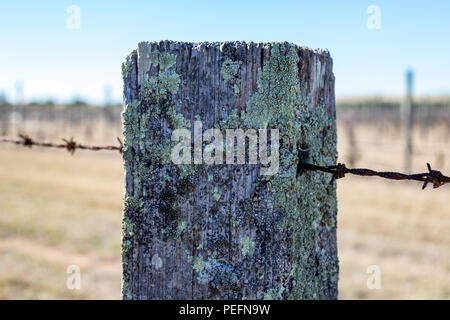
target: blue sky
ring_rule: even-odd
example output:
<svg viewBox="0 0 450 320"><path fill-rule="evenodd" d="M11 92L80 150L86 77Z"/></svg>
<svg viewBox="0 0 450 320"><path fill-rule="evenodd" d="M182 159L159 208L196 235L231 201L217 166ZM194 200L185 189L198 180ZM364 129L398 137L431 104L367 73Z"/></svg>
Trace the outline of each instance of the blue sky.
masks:
<svg viewBox="0 0 450 320"><path fill-rule="evenodd" d="M239 40L260 42L273 41L287 41L313 48L328 48L333 58L337 97L385 95L401 95L404 89L404 73L406 68L411 67L415 70L415 92L420 95L435 95L450 94L450 18L450 1L363 1L282 1L249 0L233 1L167 1L102 1L0 1L0 29L1 35L0 66L0 92L5 92L10 101L15 99L15 83L23 81L26 100L53 98L63 102L78 97L100 104L104 99L104 89L106 85L112 89L113 99L120 101L122 85L120 66L125 56L135 48L140 41L170 40L191 41L214 41ZM369 30L365 24L370 15L365 10L371 5L379 6L381 13L381 29ZM66 22L70 15L66 11L71 4L80 7L80 30L67 29Z"/></svg>

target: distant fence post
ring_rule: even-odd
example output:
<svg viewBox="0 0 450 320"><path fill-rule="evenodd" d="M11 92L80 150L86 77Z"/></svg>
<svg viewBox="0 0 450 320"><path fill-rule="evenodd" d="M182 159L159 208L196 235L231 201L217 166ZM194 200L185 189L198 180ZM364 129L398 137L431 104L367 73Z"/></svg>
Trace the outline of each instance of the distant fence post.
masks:
<svg viewBox="0 0 450 320"><path fill-rule="evenodd" d="M121 66L124 80L124 111L122 117L125 138L123 153L126 185L124 199L122 238L123 277L122 292L123 299L337 299L338 266L336 239L336 184L327 173L303 171L298 168L299 161L329 166L336 163L336 135L334 85L331 57L327 51L313 50L287 43L191 43L163 41L140 43ZM228 138L228 132L240 133L244 132L243 141L239 136ZM242 156L241 141L248 142ZM230 164L228 158L241 164Z"/></svg>
<svg viewBox="0 0 450 320"><path fill-rule="evenodd" d="M413 151L412 141L413 113L412 89L413 85L413 80L414 74L412 69L408 69L406 72L406 92L402 106L402 124L403 132L405 140L404 149L404 168L405 172L411 172L411 159Z"/></svg>

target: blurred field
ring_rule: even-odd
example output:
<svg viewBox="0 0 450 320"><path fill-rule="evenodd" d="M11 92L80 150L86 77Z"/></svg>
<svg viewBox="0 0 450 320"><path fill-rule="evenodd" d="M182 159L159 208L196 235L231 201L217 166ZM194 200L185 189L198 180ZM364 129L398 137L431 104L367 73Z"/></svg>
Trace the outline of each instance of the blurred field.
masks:
<svg viewBox="0 0 450 320"><path fill-rule="evenodd" d="M375 177L347 177L338 181L338 239L340 266L340 299L450 299L450 210L449 203L450 189L448 185L435 190L429 187L422 191L420 182L388 181ZM358 156L357 166L386 171L402 171L403 146L401 136L396 128L380 128L366 124L355 127ZM427 172L426 162L430 162L434 168L448 175L450 171L450 140L447 136L448 126L438 126L425 133L418 129L414 130L414 139L413 172ZM368 276L365 271L369 265L378 265L381 271L381 290L368 290L366 284ZM345 129L342 124L338 129L339 139L339 161L347 162L351 147L345 133Z"/></svg>
<svg viewBox="0 0 450 320"><path fill-rule="evenodd" d="M120 254L121 204L123 184L122 161L117 153L77 151L74 157L61 150L24 149L13 146L0 145L0 299L74 299L120 299ZM449 204L450 186L422 191L420 183L388 182L375 177L361 178L348 176L338 182L338 198L339 204L338 231L340 269L340 299L377 299L450 298L450 211ZM395 127L360 124L353 127L354 141L348 138L348 128L340 122L339 131L340 162L348 162L351 153L357 166L368 167L378 170L402 170L402 142L399 130ZM444 173L450 173L450 140L448 136L448 124L427 131L415 130L414 142L415 150L413 166L415 171L424 172L427 160ZM81 266L83 288L74 291L66 289L67 267L74 264ZM366 285L367 277L366 270L369 265L378 265L381 269L381 290L369 290Z"/></svg>
<svg viewBox="0 0 450 320"><path fill-rule="evenodd" d="M59 150L33 150L19 149L2 145L0 149L0 247L0 299L88 298L120 298L120 248L122 181L122 163L119 154L78 152L73 156ZM67 290L66 285L66 270L69 265L77 265L81 267L82 283L81 290Z"/></svg>

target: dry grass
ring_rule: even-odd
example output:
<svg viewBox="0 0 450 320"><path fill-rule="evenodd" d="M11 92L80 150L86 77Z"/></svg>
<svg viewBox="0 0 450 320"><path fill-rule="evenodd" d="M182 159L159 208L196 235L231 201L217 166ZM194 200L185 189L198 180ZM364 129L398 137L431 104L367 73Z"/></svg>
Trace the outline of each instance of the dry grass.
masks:
<svg viewBox="0 0 450 320"><path fill-rule="evenodd" d="M60 150L22 149L0 145L0 254L0 299L54 298L115 299L120 297L120 227L123 180L122 165L119 155L105 152L99 153L78 151L74 157ZM450 210L448 204L450 185L434 190L420 191L420 184L401 182L387 182L377 178L348 177L339 181L338 190L339 205L338 232L340 265L340 298L384 298L391 299L414 298L450 298L450 232ZM394 128L381 130L371 127L357 127L356 131L358 147L361 156L357 164L378 169L401 170L401 142ZM423 138L416 136L417 151L413 168L423 172L427 160L433 163L439 160L439 167L449 172L449 154L437 155L442 147L449 151L445 130L438 129ZM67 268L71 264L79 265L82 273L82 290L71 290L66 289ZM366 270L369 265L378 265L381 269L381 290L369 290L366 285L367 277ZM349 147L340 126L340 160L345 162Z"/></svg>
<svg viewBox="0 0 450 320"><path fill-rule="evenodd" d="M119 154L78 152L75 156L56 150L29 150L3 146L0 150L0 236L0 298L100 298L120 298L120 238L122 182L122 166ZM68 265L79 265L82 273L82 291L66 289L67 269Z"/></svg>

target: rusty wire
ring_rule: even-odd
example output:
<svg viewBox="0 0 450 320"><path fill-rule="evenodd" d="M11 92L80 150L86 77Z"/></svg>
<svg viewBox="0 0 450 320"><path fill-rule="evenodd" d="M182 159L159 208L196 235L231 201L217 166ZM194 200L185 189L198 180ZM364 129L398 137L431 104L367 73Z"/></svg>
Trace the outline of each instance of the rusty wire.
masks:
<svg viewBox="0 0 450 320"><path fill-rule="evenodd" d="M311 171L317 171L326 172L332 174L332 182L336 179L344 178L346 174L351 174L361 176L377 176L385 179L396 180L411 180L424 182L422 188L425 189L428 183L432 183L434 188L437 188L447 183L450 183L450 177L443 175L440 171L432 170L431 165L427 162L428 172L425 173L411 174L410 175L397 172L378 172L370 169L358 168L351 169L340 163L333 166L319 166L306 163L298 164L300 169Z"/></svg>
<svg viewBox="0 0 450 320"><path fill-rule="evenodd" d="M375 176L391 180L410 180L423 182L422 189L425 189L428 183L432 183L435 189L447 183L450 183L450 177L444 175L439 171L432 169L429 163L427 162L428 172L415 174L407 174L396 172L378 172L370 169L360 168L348 168L343 164L339 163L331 166L322 166L306 163L300 163L298 166L299 169L309 171L320 171L332 174L331 182L337 179L344 178L346 174L362 176ZM65 149L72 154L78 149L95 151L102 150L110 150L122 152L123 148L123 143L118 137L119 146L109 145L87 145L78 143L71 138L70 140L62 139L64 143L55 143L44 141L37 141L26 135L19 135L20 138L0 137L0 142L13 143L17 145L21 145L27 147L37 146L44 147Z"/></svg>
<svg viewBox="0 0 450 320"><path fill-rule="evenodd" d="M89 150L93 151L104 150L119 151L121 154L123 149L123 144L121 140L117 136L117 140L119 144L118 146L112 145L89 145L78 143L72 138L70 140L62 139L63 143L55 143L44 141L37 141L26 135L22 134L18 136L21 138L0 137L0 142L13 143L17 145L20 145L31 148L32 146L36 146L53 148L57 148L66 149L69 153L74 154L77 149Z"/></svg>

